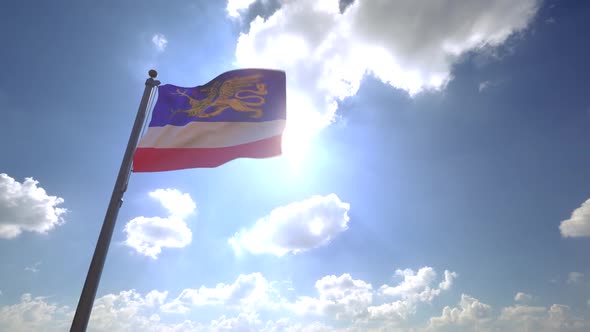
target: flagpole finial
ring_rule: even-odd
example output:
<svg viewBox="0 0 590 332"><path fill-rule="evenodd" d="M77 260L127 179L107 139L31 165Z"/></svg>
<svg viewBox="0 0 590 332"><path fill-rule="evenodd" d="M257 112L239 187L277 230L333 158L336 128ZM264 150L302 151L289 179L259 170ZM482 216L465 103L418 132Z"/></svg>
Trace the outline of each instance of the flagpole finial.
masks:
<svg viewBox="0 0 590 332"><path fill-rule="evenodd" d="M151 68L148 73L151 78L156 78L158 74L156 70L152 69Z"/></svg>

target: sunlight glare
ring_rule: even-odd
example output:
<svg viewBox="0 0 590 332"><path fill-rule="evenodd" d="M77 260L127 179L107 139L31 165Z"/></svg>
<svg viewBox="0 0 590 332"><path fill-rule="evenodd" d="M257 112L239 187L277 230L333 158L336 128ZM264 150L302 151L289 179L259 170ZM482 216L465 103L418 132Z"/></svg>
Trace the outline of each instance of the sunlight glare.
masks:
<svg viewBox="0 0 590 332"><path fill-rule="evenodd" d="M290 91L287 108L287 124L283 134L282 149L283 147L283 157L287 159L290 165L298 168L306 158L319 131L330 123L330 119L315 110L310 100L302 95L295 92Z"/></svg>

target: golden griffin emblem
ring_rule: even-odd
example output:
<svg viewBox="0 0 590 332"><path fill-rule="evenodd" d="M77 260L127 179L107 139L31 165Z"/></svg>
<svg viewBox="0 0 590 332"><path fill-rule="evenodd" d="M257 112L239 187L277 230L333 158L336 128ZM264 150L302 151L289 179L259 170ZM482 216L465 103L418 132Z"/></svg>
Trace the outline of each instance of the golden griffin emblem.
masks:
<svg viewBox="0 0 590 332"><path fill-rule="evenodd" d="M264 114L260 107L266 102L264 97L267 93L266 84L260 82L262 74L256 74L252 75L232 78L223 81L218 80L213 82L208 86L201 88L201 92L206 94L206 97L202 99L197 99L187 93L187 88L183 91L179 88L172 94L187 97L190 105L190 109L183 109L169 110L174 115L179 112L186 113L191 117L206 118L217 116L227 109L231 109L238 112L249 112L251 118L259 118Z"/></svg>

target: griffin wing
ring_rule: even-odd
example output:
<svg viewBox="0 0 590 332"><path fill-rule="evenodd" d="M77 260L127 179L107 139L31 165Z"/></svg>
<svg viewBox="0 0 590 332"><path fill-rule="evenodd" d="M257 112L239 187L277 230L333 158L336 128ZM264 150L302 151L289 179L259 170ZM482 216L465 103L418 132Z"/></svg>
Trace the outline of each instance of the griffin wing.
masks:
<svg viewBox="0 0 590 332"><path fill-rule="evenodd" d="M261 74L256 74L247 76L238 77L226 80L221 86L219 91L219 95L218 99L222 100L227 99L233 96L237 92L241 89L250 86L254 85L260 81Z"/></svg>

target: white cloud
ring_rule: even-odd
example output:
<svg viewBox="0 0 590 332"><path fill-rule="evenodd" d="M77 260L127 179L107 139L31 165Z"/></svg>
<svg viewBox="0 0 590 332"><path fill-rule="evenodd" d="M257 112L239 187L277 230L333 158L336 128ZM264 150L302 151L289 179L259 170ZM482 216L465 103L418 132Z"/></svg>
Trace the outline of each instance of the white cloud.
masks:
<svg viewBox="0 0 590 332"><path fill-rule="evenodd" d="M490 81L481 81L479 85L479 92L482 92L487 89L492 85L492 82Z"/></svg>
<svg viewBox="0 0 590 332"><path fill-rule="evenodd" d="M538 306L518 305L503 308L500 317L501 320L510 321L518 321L538 319L546 313L546 308L544 307Z"/></svg>
<svg viewBox="0 0 590 332"><path fill-rule="evenodd" d="M197 289L184 289L179 296L162 306L162 310L165 312L185 313L189 311L191 306L205 306L218 305L230 308L239 308L242 310L250 312L261 307L271 307L275 304L273 298L275 290L263 276L259 273L246 274L242 274L231 284L219 283L213 288L203 286Z"/></svg>
<svg viewBox="0 0 590 332"><path fill-rule="evenodd" d="M430 317L431 306L418 306L413 301L429 302L429 296L418 296L427 288L447 288L452 286L452 272L447 273L443 281L437 283L426 267L415 272L398 274L404 277L395 288L400 299L389 303L380 303L379 291L373 289L370 283L352 277L346 273L339 276L328 275L315 282L317 297L300 296L290 302L260 272L238 276L233 283L184 290L170 301L167 291L153 290L144 295L133 289L98 297L95 301L89 325L89 332L112 332L135 331L158 332L244 332L248 331L275 332L313 332L454 331L499 331L508 332L527 331L580 332L589 330L590 322L574 315L570 307L559 304L543 306L516 305L496 308L464 293L456 306L445 306L440 316ZM45 297L35 297L25 293L17 304L0 305L0 330L20 332L29 331L57 332L67 330L74 313L73 308L51 302ZM170 304L185 306L185 310L171 315ZM220 309L224 314L218 317Z"/></svg>
<svg viewBox="0 0 590 332"><path fill-rule="evenodd" d="M430 318L429 328L434 330L441 329L449 326L460 327L468 327L474 330L479 330L491 321L493 312L491 306L481 302L478 300L466 294L462 294L460 301L457 307L452 308L448 306L444 307L441 316Z"/></svg>
<svg viewBox="0 0 590 332"><path fill-rule="evenodd" d="M243 11L249 7L252 3L256 2L256 0L228 0L227 3L226 10L229 16L233 18L236 18L240 16L240 12Z"/></svg>
<svg viewBox="0 0 590 332"><path fill-rule="evenodd" d="M385 295L405 297L412 295L423 293L426 290L430 290L429 285L433 282L436 277L436 272L430 267L420 268L416 274L412 269L396 270L395 275L398 276L403 277L403 281L399 285L392 287L393 286L383 285L379 290ZM427 298L430 294L426 294Z"/></svg>
<svg viewBox="0 0 590 332"><path fill-rule="evenodd" d="M583 279L584 275L583 273L577 272L571 272L568 274L568 278L566 282L569 284L572 284L580 282Z"/></svg>
<svg viewBox="0 0 590 332"><path fill-rule="evenodd" d="M586 321L571 315L569 306L554 304L548 308L540 306L517 305L501 308L499 316L495 314L495 310L490 306L468 295L462 294L459 306L452 308L446 305L441 316L431 318L427 330L434 331L504 331L508 332L527 331L561 331L586 331L590 324Z"/></svg>
<svg viewBox="0 0 590 332"><path fill-rule="evenodd" d="M162 292L155 290L151 290L145 297L145 302L148 307L151 307L164 304L165 301L168 295L168 291L164 291Z"/></svg>
<svg viewBox="0 0 590 332"><path fill-rule="evenodd" d="M376 306L372 306L367 308L369 315L370 319L380 321L391 321L402 322L410 318L416 311L416 307L415 303L409 301L403 300L397 300L397 301L386 303Z"/></svg>
<svg viewBox="0 0 590 332"><path fill-rule="evenodd" d="M67 324L67 313L71 310L66 306L62 306L50 303L43 297L33 297L29 294L22 295L19 303L11 305L0 306L0 331L7 331L21 332L30 331L49 331L54 332L66 330Z"/></svg>
<svg viewBox="0 0 590 332"><path fill-rule="evenodd" d="M578 208L574 210L570 218L566 220L562 221L559 227L562 237L579 237L590 236L590 199L588 199Z"/></svg>
<svg viewBox="0 0 590 332"><path fill-rule="evenodd" d="M161 252L163 248L181 248L186 246L192 242L192 232L188 227L184 219L196 211L196 203L193 201L188 193L182 193L175 189L158 189L149 193L149 196L159 201L168 211L168 217L164 218L160 217L137 217L129 221L126 225L124 230L127 236L125 244L143 255L156 259Z"/></svg>
<svg viewBox="0 0 590 332"><path fill-rule="evenodd" d="M317 298L306 296L300 296L295 303L288 305L290 309L299 314L305 314L328 315L340 319L349 319L360 315L366 312L367 308L373 301L373 292L371 284L365 282L361 280L355 280L348 274L343 274L338 277L334 275L326 276L316 282L315 287L319 295Z"/></svg>
<svg viewBox="0 0 590 332"><path fill-rule="evenodd" d="M526 293L520 292L519 292L515 295L514 300L514 301L522 303L529 303L532 301L533 297L532 295Z"/></svg>
<svg viewBox="0 0 590 332"><path fill-rule="evenodd" d="M422 301L429 302L435 297L439 295L441 291L450 289L455 278L458 276L457 273L445 270L444 275L444 280L439 283L438 288L434 287L433 284L436 278L436 273L432 267L424 267L415 272L411 269L400 270L396 270L395 274L403 278L402 282L396 286L382 285L379 290L381 294L389 296L399 297L403 299L408 299L414 301Z"/></svg>
<svg viewBox="0 0 590 332"><path fill-rule="evenodd" d="M444 279L439 284L439 288L442 290L447 290L451 287L454 280L454 279L458 277L458 274L455 272L453 272L446 270L444 272Z"/></svg>
<svg viewBox="0 0 590 332"><path fill-rule="evenodd" d="M158 189L154 191L149 193L149 196L159 201L165 209L167 209L170 217L175 218L183 219L190 215L196 211L196 204L188 193L182 193L175 189Z"/></svg>
<svg viewBox="0 0 590 332"><path fill-rule="evenodd" d="M257 313L239 313L232 317L224 315L218 318L207 321L197 322L183 318L174 322L160 318L161 312L157 306L166 296L167 292L152 291L145 296L134 290L129 290L113 294L107 294L96 299L88 326L88 332L126 332L130 331L157 332L251 332L255 331L268 332L324 332L329 330L318 328L325 325L316 323L305 325L285 319L263 321L259 318ZM19 332L39 331L50 332L68 331L74 312L70 307L49 303L46 298L40 297L33 298L30 294L24 294L18 304L0 306L0 330L4 331Z"/></svg>
<svg viewBox="0 0 590 332"><path fill-rule="evenodd" d="M254 314L248 314L242 313L235 317L229 317L223 316L218 319L214 320L210 323L210 330L215 331L255 331L260 329L262 322L258 319L258 315Z"/></svg>
<svg viewBox="0 0 590 332"><path fill-rule="evenodd" d="M521 331L525 330L532 331L587 331L590 325L581 319L574 316L570 313L570 307L565 305L557 304L553 304L548 309L544 307L538 307L519 305L504 308L499 316L497 325L505 327L505 330L512 331Z"/></svg>
<svg viewBox="0 0 590 332"><path fill-rule="evenodd" d="M91 318L89 322L89 330L94 331L173 331L160 323L160 317L153 308L164 301L168 292L163 292L153 291L144 297L135 290L129 290L114 294L107 294L97 299L94 304Z"/></svg>
<svg viewBox="0 0 590 332"><path fill-rule="evenodd" d="M443 280L437 284L436 279L437 275L433 268L429 267L422 267L416 272L411 269L396 270L396 276L403 278L398 285L392 286L385 284L379 288L379 294L388 298L390 297L399 298L398 300L368 307L367 310L369 314L369 322L384 324L390 329L400 328L406 324L411 317L416 314L419 303L429 303L443 291L449 290L452 286L457 273L445 270Z"/></svg>
<svg viewBox="0 0 590 332"><path fill-rule="evenodd" d="M348 213L350 205L341 201L335 193L325 196L314 196L306 200L275 208L268 216L258 220L250 230L241 230L228 240L238 255L243 249L255 254L269 253L278 256L282 256L288 253L298 253L327 244L340 233L348 229Z"/></svg>
<svg viewBox="0 0 590 332"><path fill-rule="evenodd" d="M307 324L298 322L288 318L281 318L275 321L267 322L261 332L333 332L340 331L345 332L340 329L336 329L325 324L320 322L314 322Z"/></svg>
<svg viewBox="0 0 590 332"><path fill-rule="evenodd" d="M42 262L37 262L33 264L33 265L25 267L25 269L23 270L28 271L34 273L36 273L40 271L39 266L41 263Z"/></svg>
<svg viewBox="0 0 590 332"><path fill-rule="evenodd" d="M299 145L303 139L313 134L333 121L339 100L357 93L363 75L370 74L387 84L414 94L426 89L441 89L451 77L451 67L467 52L500 45L511 35L526 28L536 13L540 0L499 0L462 2L417 0L388 1L356 0L341 14L338 0L292 0L281 2L282 6L267 19L259 17L250 22L249 31L240 35L236 48L236 67L265 67L285 70L287 74L289 122L285 131L285 142L297 141ZM227 5L237 3L231 0Z"/></svg>
<svg viewBox="0 0 590 332"><path fill-rule="evenodd" d="M419 303L429 303L444 290L450 289L457 274L453 272L445 271L443 281L436 283L436 272L431 267L422 267L417 273L409 269L397 270L396 274L405 277L397 286L384 285L378 290L374 290L371 284L365 281L353 279L349 274L343 274L338 277L333 275L327 276L317 281L315 286L319 297L298 296L295 302L285 304L284 306L297 314L317 316L351 322L363 332L373 326L380 326L387 330L407 324L416 313ZM376 301L384 296L387 298L396 297L400 299L389 302Z"/></svg>
<svg viewBox="0 0 590 332"><path fill-rule="evenodd" d="M25 231L45 234L57 226L64 223L63 216L67 210L58 206L64 202L63 198L48 195L44 189L37 186L39 183L32 178L26 178L22 184L4 173L0 173L0 238L10 239L16 237Z"/></svg>
<svg viewBox="0 0 590 332"><path fill-rule="evenodd" d="M181 248L186 246L192 242L192 233L183 220L155 217L136 217L127 223L124 230L127 235L126 245L133 248L138 252L146 256L156 259L161 252L163 248Z"/></svg>
<svg viewBox="0 0 590 332"><path fill-rule="evenodd" d="M163 34L154 34L152 38L152 42L158 51L163 52L165 49L168 43L168 41L166 38Z"/></svg>

